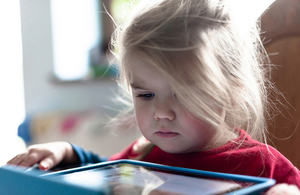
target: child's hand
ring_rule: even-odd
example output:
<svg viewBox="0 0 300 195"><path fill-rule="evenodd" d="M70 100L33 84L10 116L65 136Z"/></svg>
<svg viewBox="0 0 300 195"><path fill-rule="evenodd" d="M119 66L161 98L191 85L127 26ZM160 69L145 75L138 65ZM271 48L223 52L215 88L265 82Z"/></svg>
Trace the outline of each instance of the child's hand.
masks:
<svg viewBox="0 0 300 195"><path fill-rule="evenodd" d="M14 158L7 162L7 164L11 164L13 165L29 167L37 163L39 163L39 168L42 170L48 170L59 164L60 162L71 163L75 163L79 161L77 154L74 151L72 147L69 143L65 142L54 142L50 143L34 145L30 146L25 153L20 154L14 157Z"/></svg>
<svg viewBox="0 0 300 195"><path fill-rule="evenodd" d="M266 195L300 195L300 191L298 187L294 185L282 184L278 184L274 186L268 190L265 194Z"/></svg>

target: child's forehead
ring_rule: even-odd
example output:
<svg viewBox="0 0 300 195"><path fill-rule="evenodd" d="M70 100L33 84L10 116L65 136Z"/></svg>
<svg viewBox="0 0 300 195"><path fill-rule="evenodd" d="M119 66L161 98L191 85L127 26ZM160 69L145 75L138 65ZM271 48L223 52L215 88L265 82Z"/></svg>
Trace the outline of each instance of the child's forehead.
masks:
<svg viewBox="0 0 300 195"><path fill-rule="evenodd" d="M141 68L149 69L149 71L153 67L154 67L159 70L164 72L168 72L172 73L172 71L175 71L179 73L184 73L188 72L193 71L193 69L199 68L200 63L194 52L190 51L185 51L177 52L171 51L167 52L165 51L161 51L157 50L159 51L150 51L148 55L147 52L141 52L139 51L135 52L131 52L125 56L124 64L123 64L127 70L129 70L136 69L140 67L140 65L146 65Z"/></svg>
<svg viewBox="0 0 300 195"><path fill-rule="evenodd" d="M177 89L182 89L187 87L192 88L199 84L199 83L194 80L188 75L182 72L169 72L162 70L158 67L140 58L136 58L129 63L128 62L127 69L127 80L131 87L137 89L170 89L173 91Z"/></svg>
<svg viewBox="0 0 300 195"><path fill-rule="evenodd" d="M129 83L132 89L134 90L151 91L157 93L163 93L172 92L173 90L168 80L160 74L156 72L153 72L149 71L149 73L145 74L135 74L131 75Z"/></svg>
<svg viewBox="0 0 300 195"><path fill-rule="evenodd" d="M135 58L128 63L127 68L127 74L129 75L130 81L131 82L135 81L135 82L139 81L139 82L151 80L159 80L161 81L166 80L164 76L160 70L152 64L144 60L139 58Z"/></svg>

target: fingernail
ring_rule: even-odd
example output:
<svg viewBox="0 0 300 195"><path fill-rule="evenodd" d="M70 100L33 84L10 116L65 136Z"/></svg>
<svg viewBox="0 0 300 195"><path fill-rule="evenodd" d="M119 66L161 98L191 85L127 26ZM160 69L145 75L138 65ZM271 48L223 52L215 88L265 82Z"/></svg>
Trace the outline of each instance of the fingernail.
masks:
<svg viewBox="0 0 300 195"><path fill-rule="evenodd" d="M45 171L48 170L48 166L44 164L40 164L40 169Z"/></svg>

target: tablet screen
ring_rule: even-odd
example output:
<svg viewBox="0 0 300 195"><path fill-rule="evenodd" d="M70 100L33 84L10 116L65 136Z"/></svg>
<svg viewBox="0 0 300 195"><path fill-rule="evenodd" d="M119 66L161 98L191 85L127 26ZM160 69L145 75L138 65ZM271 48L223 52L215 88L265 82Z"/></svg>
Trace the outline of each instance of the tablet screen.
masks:
<svg viewBox="0 0 300 195"><path fill-rule="evenodd" d="M161 194L168 195L195 195L200 193L203 194L222 194L234 191L252 185L251 183L244 183L228 180L205 177L192 174L188 174L145 167L143 166L121 163L122 164L117 164L105 166L93 169L80 171L61 175L59 177L66 182L94 189L97 189L102 192L104 191L108 194L113 194L150 195L157 195Z"/></svg>

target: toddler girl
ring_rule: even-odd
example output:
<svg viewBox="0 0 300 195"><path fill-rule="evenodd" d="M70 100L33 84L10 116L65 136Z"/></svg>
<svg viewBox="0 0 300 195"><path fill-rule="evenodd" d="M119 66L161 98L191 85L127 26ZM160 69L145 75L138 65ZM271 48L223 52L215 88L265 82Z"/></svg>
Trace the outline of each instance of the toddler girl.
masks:
<svg viewBox="0 0 300 195"><path fill-rule="evenodd" d="M121 152L112 156L108 160L127 159L133 159L173 166L228 173L240 174L273 178L279 183L288 183L273 187L269 192L280 190L298 193L298 189L290 184L300 187L300 179L299 170L288 160L276 150L266 144L266 128L265 121L268 114L268 94L272 87L266 76L266 68L264 63L269 63L259 36L259 29L256 24L242 24L234 13L234 7L229 4L233 1L219 0L144 0L136 6L131 15L124 24L116 29L112 43L119 66L120 73L119 82L131 95L133 102L134 113L137 125L144 137L134 142ZM60 163L97 163L103 161L99 156L83 149L78 146L63 142L51 143L31 146L26 153L18 155L7 163L23 166L30 166L39 162L40 169L47 170Z"/></svg>

